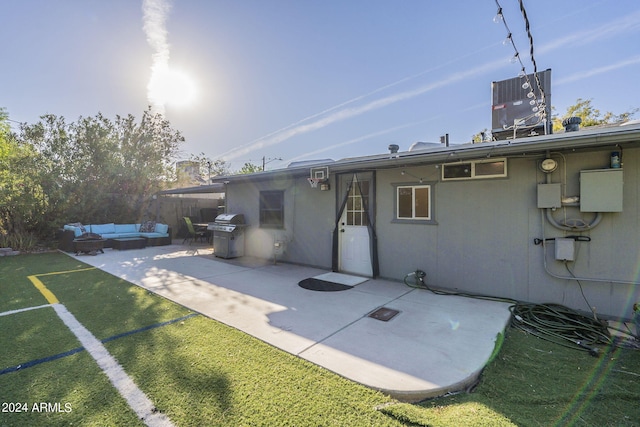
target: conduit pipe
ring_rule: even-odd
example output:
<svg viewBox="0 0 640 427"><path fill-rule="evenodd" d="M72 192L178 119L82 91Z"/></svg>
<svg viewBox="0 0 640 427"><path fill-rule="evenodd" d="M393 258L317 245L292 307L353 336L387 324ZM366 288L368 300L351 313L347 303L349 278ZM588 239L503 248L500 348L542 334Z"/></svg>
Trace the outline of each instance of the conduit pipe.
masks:
<svg viewBox="0 0 640 427"><path fill-rule="evenodd" d="M596 282L600 283L619 284L633 285L636 286L640 285L640 282L634 281L623 280L615 279L609 279L591 278L571 276L564 276L551 272L548 267L547 262L547 253L546 249L544 219L542 212L541 212L543 243L542 241L543 251L543 264L545 272L551 276L558 279L578 281Z"/></svg>
<svg viewBox="0 0 640 427"><path fill-rule="evenodd" d="M546 217L549 223L556 228L565 231L576 231L589 230L596 227L601 221L603 216L601 212L597 212L595 218L589 223L584 222L584 225L580 226L576 226L572 227L566 224L561 224L553 217L551 207L546 209ZM547 172L546 177L546 184L552 184L551 174ZM563 166L566 175L566 160L563 155ZM551 158L551 154L550 150L547 150L546 155L547 158Z"/></svg>
<svg viewBox="0 0 640 427"><path fill-rule="evenodd" d="M565 231L574 231L589 230L597 226L601 221L603 216L601 212L596 213L595 218L589 223L582 226L577 226L573 227L560 223L553 217L551 207L546 209L546 217L550 224L559 229Z"/></svg>

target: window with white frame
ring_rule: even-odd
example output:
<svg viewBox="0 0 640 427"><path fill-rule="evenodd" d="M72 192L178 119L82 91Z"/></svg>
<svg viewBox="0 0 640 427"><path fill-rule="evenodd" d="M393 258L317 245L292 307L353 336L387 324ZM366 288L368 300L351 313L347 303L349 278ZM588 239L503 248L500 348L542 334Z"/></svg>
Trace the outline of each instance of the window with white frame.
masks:
<svg viewBox="0 0 640 427"><path fill-rule="evenodd" d="M507 158L500 159L487 159L470 161L458 163L444 164L442 168L442 180L452 180L475 179L490 178L507 177Z"/></svg>
<svg viewBox="0 0 640 427"><path fill-rule="evenodd" d="M403 220L431 220L431 185L398 185L396 188L396 219Z"/></svg>

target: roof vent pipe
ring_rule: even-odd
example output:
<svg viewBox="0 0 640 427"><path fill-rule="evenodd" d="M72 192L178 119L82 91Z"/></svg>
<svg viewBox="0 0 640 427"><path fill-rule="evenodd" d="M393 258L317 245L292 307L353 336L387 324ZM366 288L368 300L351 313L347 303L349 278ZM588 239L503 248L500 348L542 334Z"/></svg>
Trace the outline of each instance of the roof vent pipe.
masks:
<svg viewBox="0 0 640 427"><path fill-rule="evenodd" d="M568 117L562 121L562 124L565 129L565 132L571 132L578 131L580 127L579 125L580 125L582 121L580 117Z"/></svg>
<svg viewBox="0 0 640 427"><path fill-rule="evenodd" d="M389 150L391 154L393 154L398 153L399 147L397 144L390 144L388 147Z"/></svg>

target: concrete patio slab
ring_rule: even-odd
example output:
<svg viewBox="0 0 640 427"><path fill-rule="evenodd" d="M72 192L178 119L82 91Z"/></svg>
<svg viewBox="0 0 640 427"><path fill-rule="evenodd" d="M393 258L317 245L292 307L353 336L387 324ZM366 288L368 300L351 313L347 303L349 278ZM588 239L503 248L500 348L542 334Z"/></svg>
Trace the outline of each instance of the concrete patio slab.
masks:
<svg viewBox="0 0 640 427"><path fill-rule="evenodd" d="M213 257L210 248L170 245L129 251L107 250L98 256L81 258L87 263L258 338L279 348L315 363L347 378L406 401L416 401L461 389L474 383L494 350L497 335L503 331L510 319L508 304L453 296L440 296L424 290L410 288L399 282L375 279L367 280L345 291L333 292L316 292L301 288L297 283L303 279L329 273L325 270L310 267L270 262L247 257L225 260ZM380 306L398 310L399 314L385 322L367 316Z"/></svg>

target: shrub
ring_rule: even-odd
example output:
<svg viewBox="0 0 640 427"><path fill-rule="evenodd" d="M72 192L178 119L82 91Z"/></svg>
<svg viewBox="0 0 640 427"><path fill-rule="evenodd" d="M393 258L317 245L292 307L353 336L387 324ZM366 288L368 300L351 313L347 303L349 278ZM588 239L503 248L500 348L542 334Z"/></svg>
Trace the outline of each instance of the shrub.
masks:
<svg viewBox="0 0 640 427"><path fill-rule="evenodd" d="M15 250L25 251L29 251L34 250L37 246L38 240L37 236L33 233L29 232L17 232L9 234L0 234L0 247L7 247L11 248Z"/></svg>

